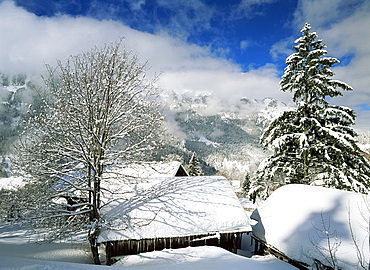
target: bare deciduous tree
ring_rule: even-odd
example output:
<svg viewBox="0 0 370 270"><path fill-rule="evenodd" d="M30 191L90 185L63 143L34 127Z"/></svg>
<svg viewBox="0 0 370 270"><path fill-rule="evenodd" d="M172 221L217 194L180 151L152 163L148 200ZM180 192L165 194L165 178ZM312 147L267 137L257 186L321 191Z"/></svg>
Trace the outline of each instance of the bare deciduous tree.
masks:
<svg viewBox="0 0 370 270"><path fill-rule="evenodd" d="M341 241L337 234L336 230L332 231L331 232L330 217L328 221L325 220L322 211L321 213L321 227L316 227L313 225L316 231L317 237L320 239L318 240L312 237L311 242L313 245L322 256L321 260L323 260L329 267L324 264L319 260L317 258L313 259L316 269L330 269L339 270L338 264L338 260L336 254L340 245L341 245ZM326 246L319 244L323 238L326 242Z"/></svg>
<svg viewBox="0 0 370 270"><path fill-rule="evenodd" d="M358 239L358 238L355 233L353 227L353 222L359 223L359 220L352 220L351 215L351 210L349 205L348 210L348 222L352 240L355 247L358 261L357 268L357 269L361 269L368 270L370 266L369 261L367 261L368 256L366 256L366 252L364 248L365 246L370 244L366 242L366 239ZM365 233L370 236L370 202L369 198L364 197L364 203L360 206L359 204L359 209L361 213L361 216L365 225L367 222L368 226L366 227L362 227L363 230L367 232Z"/></svg>
<svg viewBox="0 0 370 270"><path fill-rule="evenodd" d="M120 42L100 48L95 48L88 52L70 57L65 64L60 61L55 69L47 65L48 76L44 77L46 87L42 94L43 100L42 112L34 115L30 108L31 115L20 138L14 163L16 170L26 177L38 194L28 204L28 217L43 225L58 227L59 232L64 233L89 228L88 236L95 264L100 264L98 252L97 239L102 223L101 210L107 203L105 199L111 191L109 187L109 179L104 176L107 169L125 166L131 162L140 160L151 149L155 134L161 124L162 117L159 108L157 88L155 86L155 79L147 80L145 65L141 65L136 56L125 50L120 51Z"/></svg>

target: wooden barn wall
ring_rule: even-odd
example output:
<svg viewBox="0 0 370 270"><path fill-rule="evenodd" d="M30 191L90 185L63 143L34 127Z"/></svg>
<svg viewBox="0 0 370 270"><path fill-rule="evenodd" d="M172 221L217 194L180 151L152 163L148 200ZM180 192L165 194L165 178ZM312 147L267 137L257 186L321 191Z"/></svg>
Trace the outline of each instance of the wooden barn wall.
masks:
<svg viewBox="0 0 370 270"><path fill-rule="evenodd" d="M233 253L237 253L237 249L241 249L241 244L242 234L245 233L249 234L249 232L230 232L226 233L212 233L179 237L157 238L148 239L111 241L104 243L106 246L106 251L107 265L111 265L115 262L114 257L137 254L157 250L182 248L192 246L216 246L221 247Z"/></svg>

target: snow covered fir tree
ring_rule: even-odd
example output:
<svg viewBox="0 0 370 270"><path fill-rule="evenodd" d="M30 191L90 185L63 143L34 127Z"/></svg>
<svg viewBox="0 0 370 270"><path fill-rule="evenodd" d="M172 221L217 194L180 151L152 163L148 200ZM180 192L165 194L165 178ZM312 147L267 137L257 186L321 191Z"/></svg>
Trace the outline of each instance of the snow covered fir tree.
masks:
<svg viewBox="0 0 370 270"><path fill-rule="evenodd" d="M258 196L264 199L280 186L293 183L322 185L328 187L359 192L367 193L370 185L370 165L365 159L356 143L357 134L353 129L355 114L353 110L347 107L337 106L329 104L333 97L342 96L340 89L347 91L354 90L350 86L343 82L333 79L334 73L329 69L340 61L335 58L326 56L326 46L315 32L310 32L311 27L307 22L302 30L302 36L294 42L298 44L292 47L297 51L286 58L287 66L280 82L281 91L293 93L293 102L297 105L296 109L284 112L269 125L261 136L261 142L264 147L272 150L273 154L264 160L260 165L249 193L250 197L254 199Z"/></svg>
<svg viewBox="0 0 370 270"><path fill-rule="evenodd" d="M203 175L202 169L201 168L199 164L199 161L195 152L193 152L192 156L189 162L188 169L189 176L199 176Z"/></svg>

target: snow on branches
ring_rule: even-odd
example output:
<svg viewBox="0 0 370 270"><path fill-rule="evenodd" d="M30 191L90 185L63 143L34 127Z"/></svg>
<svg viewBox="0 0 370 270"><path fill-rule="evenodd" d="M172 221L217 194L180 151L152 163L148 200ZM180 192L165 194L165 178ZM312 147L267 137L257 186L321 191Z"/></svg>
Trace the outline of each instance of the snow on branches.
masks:
<svg viewBox="0 0 370 270"><path fill-rule="evenodd" d="M334 97L343 95L339 89L347 91L354 90L344 82L330 78L335 74L329 69L335 64L340 62L335 58L326 57L326 47L315 32L310 33L310 26L307 22L302 30L302 37L296 40L297 45L293 47L296 52L287 57L285 72L280 83L282 92L290 91L293 95L293 100L297 105L296 110L285 112L272 122L262 135L261 142L265 148L271 148L274 153L261 164L251 190L251 197L259 196L263 198L268 197L273 190L280 186L291 183L316 184L335 188L367 193L370 185L370 165L364 158L356 142L357 133L350 127L354 124L355 114L353 110L345 107L329 105L327 97Z"/></svg>
<svg viewBox="0 0 370 270"><path fill-rule="evenodd" d="M45 88L41 113L30 117L17 148L18 154L15 161L16 169L34 184L44 188L45 193L39 195L47 199L41 201L52 201L53 209L49 213L55 216L62 213L72 216L84 214L86 218L77 219L83 225L100 224L100 210L105 205L103 201L105 194L111 194L109 180L104 173L108 168L117 168L131 162L141 160L151 149L162 120L158 100L158 93L155 83L156 79L146 79L146 66L139 63L137 56L125 50L120 50L119 42L70 57L65 63L59 62L56 68L47 66L48 75L44 78ZM89 238L95 241L99 229L93 229ZM84 207L83 214L80 207L71 207L76 204ZM97 250L94 256L98 264ZM96 243L91 243L92 250ZM125 179L121 175L116 178Z"/></svg>

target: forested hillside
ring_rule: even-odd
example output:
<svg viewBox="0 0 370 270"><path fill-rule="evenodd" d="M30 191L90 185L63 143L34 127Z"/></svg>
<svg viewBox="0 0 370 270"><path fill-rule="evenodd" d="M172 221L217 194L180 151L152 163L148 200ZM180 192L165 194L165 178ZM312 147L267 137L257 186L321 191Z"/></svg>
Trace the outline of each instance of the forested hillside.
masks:
<svg viewBox="0 0 370 270"><path fill-rule="evenodd" d="M26 74L8 75L0 73L0 156L1 165L0 176L4 177L8 176L10 171L8 155L11 153L13 143L17 138L22 126L22 122L27 116L28 104L36 104L37 100L35 98L36 92L36 88L34 83L30 81Z"/></svg>
<svg viewBox="0 0 370 270"><path fill-rule="evenodd" d="M203 161L203 170L207 175L208 169L204 165L208 164L217 170L219 174L231 179L243 180L247 173L253 173L262 159L266 156L259 142L259 138L264 127L268 123L282 111L289 109L285 104L271 98L267 98L260 100L249 99L241 96L238 103L229 106L226 105L221 108L214 108L214 97L210 95L197 95L191 96L187 93L181 95L174 93L165 100L168 107L166 112L167 122L170 126L173 134L177 134L181 140L186 149L197 153L198 157ZM223 109L227 106L228 110Z"/></svg>

